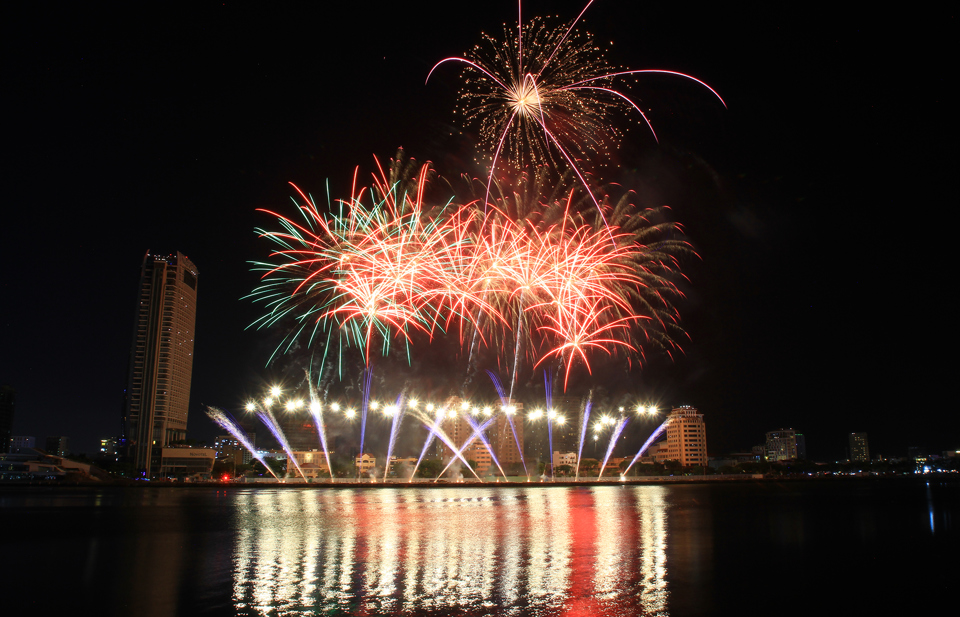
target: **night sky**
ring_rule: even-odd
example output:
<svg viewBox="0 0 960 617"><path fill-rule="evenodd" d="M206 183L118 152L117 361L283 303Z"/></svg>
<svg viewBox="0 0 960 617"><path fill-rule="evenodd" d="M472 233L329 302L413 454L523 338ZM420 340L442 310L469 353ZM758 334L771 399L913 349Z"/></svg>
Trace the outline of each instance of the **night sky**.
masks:
<svg viewBox="0 0 960 617"><path fill-rule="evenodd" d="M402 146L408 155L455 174L465 148L454 111L460 71L452 67L423 82L438 59L461 54L517 16L514 2L486 3L451 11L448 1L370 6L366 3L263 5L200 2L178 7L165 4L2 9L4 131L2 275L0 291L0 381L18 391L14 435L68 435L74 452L94 453L97 438L117 434L141 263L145 252L184 252L199 268L198 318L189 431L202 440L219 432L203 414L204 403L234 409L278 375L279 367L264 367L277 341L274 334L244 329L261 313L244 297L257 283L246 262L267 257L269 246L252 231L271 222L255 208L292 209L290 181L320 197L328 178L334 195L345 195L355 166L368 178L375 155L386 160ZM805 433L812 459L844 458L847 432L868 432L872 454L903 456L910 445L938 451L960 447L960 417L948 390L957 367L952 361L950 216L958 200L947 179L955 176L956 102L948 60L957 27L950 13L902 14L830 10L805 4L787 7L729 8L599 0L587 12L585 25L615 65L685 71L711 84L729 104L726 110L694 85L662 77L637 80L634 88L659 135L658 145L633 117L616 121L626 132L609 179L637 191L640 206L669 205L702 259L685 261L687 298L677 303L690 339L676 363L654 354L642 373L605 375L609 388L638 391L666 406L689 403L705 413L710 456L751 448L770 430L789 426ZM572 20L584 5L579 2L525 2L524 17L551 13Z"/></svg>

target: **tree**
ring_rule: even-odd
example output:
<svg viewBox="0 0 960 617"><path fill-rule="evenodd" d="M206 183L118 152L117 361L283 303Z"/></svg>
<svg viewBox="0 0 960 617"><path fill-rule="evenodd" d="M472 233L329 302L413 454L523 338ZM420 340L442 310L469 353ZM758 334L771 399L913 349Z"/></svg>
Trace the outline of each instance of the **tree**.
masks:
<svg viewBox="0 0 960 617"><path fill-rule="evenodd" d="M273 471L273 473L282 478L286 472L286 461L273 458L265 458L266 463ZM260 461L255 461L253 464L253 469L255 474L263 476L270 474Z"/></svg>
<svg viewBox="0 0 960 617"><path fill-rule="evenodd" d="M417 471L417 476L423 478L428 478L432 479L437 478L442 471L444 466L441 460L433 459L426 459L421 461Z"/></svg>

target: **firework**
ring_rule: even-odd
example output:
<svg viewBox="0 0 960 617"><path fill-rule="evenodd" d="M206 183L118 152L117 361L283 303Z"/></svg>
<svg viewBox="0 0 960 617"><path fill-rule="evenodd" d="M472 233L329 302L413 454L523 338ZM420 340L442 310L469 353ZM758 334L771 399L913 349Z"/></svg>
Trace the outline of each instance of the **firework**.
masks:
<svg viewBox="0 0 960 617"><path fill-rule="evenodd" d="M354 190L349 200L340 201L338 214L323 214L312 199L297 189L302 202L296 204L301 221L263 209L277 219L282 231L256 230L278 246L270 256L279 263L254 263L255 270L264 272L261 285L248 297L267 306L267 313L251 325L259 328L273 326L288 318L295 324L276 351L287 350L300 335L308 335L308 346L319 335L326 334L326 349L351 347L361 348L369 366L372 346L378 339L385 355L395 338L409 346L414 331L430 336L449 323L449 316L464 306L478 304L463 297L464 288L456 278L460 268L464 226L442 206L435 212L424 211L423 196L430 169L425 164L411 183L389 178L382 168L371 189Z"/></svg>
<svg viewBox="0 0 960 617"><path fill-rule="evenodd" d="M221 409L215 407L207 406L207 415L222 428L227 431L244 447L248 450L255 459L261 463L264 467L275 479L279 479L267 463L250 442L242 428Z"/></svg>
<svg viewBox="0 0 960 617"><path fill-rule="evenodd" d="M598 155L605 158L620 140L620 133L612 121L615 117L636 112L657 139L647 115L618 83L625 77L649 74L663 74L694 81L707 89L725 105L718 93L701 80L680 72L659 69L623 70L610 65L589 34L574 28L591 4L591 0L570 25L551 27L538 18L523 24L519 14L516 32L505 26L502 39L484 34L483 41L462 57L443 58L429 71L427 80L440 65L451 62L462 64L464 84L459 97L461 112L466 123L477 127L482 145L491 155L487 195L499 160L521 171L538 165L569 168L593 196L587 178L589 170L586 164Z"/></svg>
<svg viewBox="0 0 960 617"><path fill-rule="evenodd" d="M655 344L672 350L678 317L669 300L680 293L671 280L679 268L676 255L689 250L676 226L664 220L662 211L635 209L626 194L615 206L601 199L604 216L595 216L574 188L554 189L554 201L525 204L519 196L494 200L485 217L474 200L458 205L448 199L441 208L424 203L429 167L423 166L412 180L388 179L382 170L371 189L353 193L336 214L323 214L303 192L298 209L305 223L274 213L283 231L260 233L280 246L272 255L278 263L257 263L256 268L266 272L261 286L250 295L270 309L256 324L261 327L289 319L293 325L281 345L289 347L298 336L309 333L309 346L319 335L327 340L324 353L335 347L362 349L369 368L373 346L378 340L385 355L396 338L406 344L408 359L415 334L427 341L456 330L462 347L469 344L472 359L476 340L512 363L510 393L522 367L554 362L565 369L564 390L574 367L582 364L591 373L590 358L599 353L641 359L644 345Z"/></svg>
<svg viewBox="0 0 960 617"><path fill-rule="evenodd" d="M591 217L587 202L575 203L572 188L566 198L533 206L502 199L495 202L481 232L475 241L478 246L471 275L478 285L470 295L483 298L501 319L477 320L478 326L484 329L484 339L499 348L499 357L513 357L513 381L523 356L533 367L553 359L565 367L564 390L574 366L582 363L590 373L589 357L597 352L642 360L642 347L653 344L670 351L676 347L673 335L680 331L669 298L681 295L672 280L679 270L678 255L692 250L679 236L679 228L664 219L662 210L637 210L626 195L613 206L601 200L607 217Z"/></svg>

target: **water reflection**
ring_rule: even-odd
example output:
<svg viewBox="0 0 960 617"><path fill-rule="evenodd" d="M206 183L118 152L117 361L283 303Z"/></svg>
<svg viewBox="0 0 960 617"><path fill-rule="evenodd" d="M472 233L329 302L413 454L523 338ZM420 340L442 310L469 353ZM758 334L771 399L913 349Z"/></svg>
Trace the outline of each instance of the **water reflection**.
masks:
<svg viewBox="0 0 960 617"><path fill-rule="evenodd" d="M548 487L512 488L253 490L236 494L233 606L238 613L248 615L326 613L337 614L507 614L548 613L570 615L665 615L668 595L666 576L667 505L665 488L659 486L572 488Z"/></svg>

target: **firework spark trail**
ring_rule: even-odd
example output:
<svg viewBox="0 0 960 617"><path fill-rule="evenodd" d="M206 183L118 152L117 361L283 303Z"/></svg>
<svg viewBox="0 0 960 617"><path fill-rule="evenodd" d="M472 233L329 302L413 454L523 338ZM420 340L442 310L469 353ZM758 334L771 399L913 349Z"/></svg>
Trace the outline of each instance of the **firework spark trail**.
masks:
<svg viewBox="0 0 960 617"><path fill-rule="evenodd" d="M638 214L622 198L605 224L584 224L583 215L569 212L574 190L559 204L564 216L552 224L539 217L537 224L512 219L499 206L482 218L475 204L444 207L441 212L424 207L425 165L413 181L416 190L401 190L402 181L377 180L369 191L353 189L351 200L341 202L340 216L323 217L309 197L299 209L307 224L274 214L285 232L261 232L280 246L273 255L281 263L257 265L266 272L263 285L250 296L267 304L269 312L257 321L261 327L291 316L297 323L281 345L290 345L304 330L310 332L310 344L317 333L326 329L325 359L328 350L351 347L363 350L368 368L374 340L380 338L384 355L394 339L405 342L409 362L412 337L418 331L431 341L437 335L459 330L461 347L470 343L469 360L472 364L479 343L512 354L511 397L525 358L535 367L552 359L565 366L564 391L574 368L582 363L591 374L590 358L593 354L642 356L637 333L658 344L675 345L667 332L678 320L666 297L680 292L667 278L679 269L674 253L687 247L681 240L666 240L652 246L643 243L653 236L677 229L669 223L654 223L648 210ZM362 199L365 194L385 194L368 207Z"/></svg>
<svg viewBox="0 0 960 617"><path fill-rule="evenodd" d="M570 25L551 29L536 19L523 23L519 6L516 36L505 26L502 41L485 34L483 42L461 57L447 57L436 63L427 74L427 83L438 66L451 62L463 65L464 85L460 93L461 109L467 123L478 124L483 145L493 152L484 200L486 206L498 162L505 160L519 168L553 163L555 151L579 179L599 210L600 205L578 162L591 159L594 152L607 153L619 141L620 133L610 122L612 115L636 111L657 139L649 118L632 99L612 86L617 79L648 74L663 74L690 80L706 88L726 107L722 97L704 81L683 73L662 69L618 70L609 64L589 34L582 34L574 29L591 4L590 0Z"/></svg>
<svg viewBox="0 0 960 617"><path fill-rule="evenodd" d="M456 457L465 463L467 467L471 470L479 480L479 476L462 454L473 442L481 432L485 430L495 419L491 417L482 424L478 426L471 424L474 429L472 435L458 448L447 438L441 432L436 435L442 438L454 452L455 458L450 461L437 478L442 476L450 468Z"/></svg>
<svg viewBox="0 0 960 617"><path fill-rule="evenodd" d="M581 432L578 451L577 464L575 475L575 479L579 479L579 469L585 435L588 427L590 413L592 405L592 400L587 400L581 420Z"/></svg>
<svg viewBox="0 0 960 617"><path fill-rule="evenodd" d="M505 394L503 386L497 375L491 370L486 371L492 382L497 392L502 405L507 405L510 400Z"/></svg>
<svg viewBox="0 0 960 617"><path fill-rule="evenodd" d="M433 442L436 437L436 432L429 426L439 426L446 413L447 406L442 406L438 408L436 416L431 424L425 422L424 424L428 427L428 434L421 452L410 478L411 480L415 477L417 470L429 447Z"/></svg>
<svg viewBox="0 0 960 617"><path fill-rule="evenodd" d="M414 331L430 335L462 307L484 304L466 296L450 268L464 260L462 243L472 215L463 211L437 217L424 212L423 197L430 166L423 165L412 189L405 191L399 180L391 182L383 171L370 191L353 189L351 199L340 202L340 214L329 217L321 214L315 202L298 189L302 202L296 205L303 222L263 209L277 219L283 231L257 231L279 247L270 255L281 263L254 263L254 269L264 272L262 284L249 297L266 305L269 312L252 324L258 328L273 325L289 315L295 318L298 324L277 349L288 348L301 333L309 333L311 340L321 330L337 334L338 348L355 347L363 349L368 366L375 337L380 337L385 355L393 338L401 339L409 347Z"/></svg>
<svg viewBox="0 0 960 617"><path fill-rule="evenodd" d="M227 431L242 445L248 450L255 459L261 463L264 467L275 479L280 480L263 458L249 441L246 436L243 430L232 421L223 410L208 405L207 410L207 415L217 424Z"/></svg>
<svg viewBox="0 0 960 617"><path fill-rule="evenodd" d="M305 475L296 459L288 442L276 419L267 406L258 406L256 415L271 432L277 440L288 457L288 462L292 463L299 474L306 481Z"/></svg>
<svg viewBox="0 0 960 617"><path fill-rule="evenodd" d="M327 443L325 425L323 416L322 407L313 384L308 375L308 382L310 402L309 411L314 420L315 425L328 467L331 480L333 480L333 476L329 450Z"/></svg>
<svg viewBox="0 0 960 617"><path fill-rule="evenodd" d="M628 418L622 417L612 433L612 434L602 466L601 466L598 478L602 478L602 474L616 444L616 441L624 429L628 421Z"/></svg>
<svg viewBox="0 0 960 617"><path fill-rule="evenodd" d="M545 399L547 406L548 420L547 424L548 428L549 457L551 472L551 478L555 478L555 471L554 467L552 433L553 418L549 417L556 411L553 409L552 392L552 377L548 371L544 369Z"/></svg>
<svg viewBox="0 0 960 617"><path fill-rule="evenodd" d="M523 315L522 309L517 311L517 325L515 331L516 343L514 351L514 362L510 385L510 394L509 398L512 400L518 370L520 355L520 349L522 337L522 329L523 325L521 319Z"/></svg>
<svg viewBox="0 0 960 617"><path fill-rule="evenodd" d="M478 437L487 450L490 455L492 460L496 465L505 479L507 479L507 477L499 462L482 429L480 429L478 423L471 416L466 416L465 419L474 431L474 435ZM492 418L484 425L486 426L492 422L493 418Z"/></svg>
<svg viewBox="0 0 960 617"><path fill-rule="evenodd" d="M630 469L643 454L647 449L666 429L670 421L669 417L652 433L634 457L631 462L621 476L626 476Z"/></svg>
<svg viewBox="0 0 960 617"><path fill-rule="evenodd" d="M424 425L430 430L454 452L455 458L459 458L464 464L475 476L478 480L482 482L482 480L469 464L467 460L463 456L461 451L446 434L436 422L432 423L424 422ZM447 471L452 464L452 460L443 470L434 481L435 482Z"/></svg>
<svg viewBox="0 0 960 617"><path fill-rule="evenodd" d="M396 401L391 425L391 429L385 466L384 481L386 481L389 471L391 463L391 458L394 446L399 432L399 428L404 414L404 395L402 392L398 397Z"/></svg>

